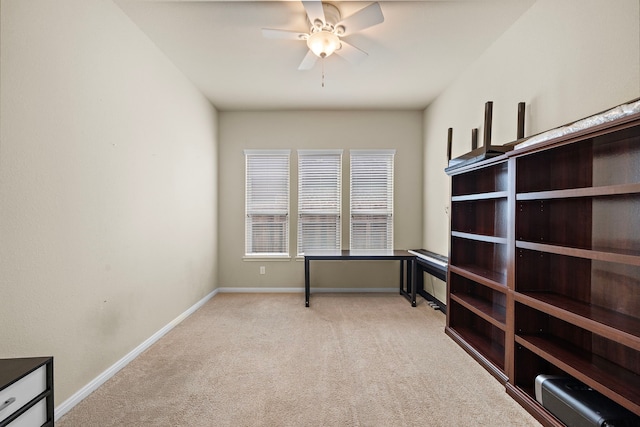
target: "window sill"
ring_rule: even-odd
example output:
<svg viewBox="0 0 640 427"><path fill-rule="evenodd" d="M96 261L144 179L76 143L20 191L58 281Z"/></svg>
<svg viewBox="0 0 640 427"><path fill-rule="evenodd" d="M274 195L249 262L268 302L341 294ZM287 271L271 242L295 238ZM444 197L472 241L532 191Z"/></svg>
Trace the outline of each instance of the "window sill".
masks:
<svg viewBox="0 0 640 427"><path fill-rule="evenodd" d="M254 261L289 261L291 260L291 256L287 255L245 255L242 259L249 262Z"/></svg>

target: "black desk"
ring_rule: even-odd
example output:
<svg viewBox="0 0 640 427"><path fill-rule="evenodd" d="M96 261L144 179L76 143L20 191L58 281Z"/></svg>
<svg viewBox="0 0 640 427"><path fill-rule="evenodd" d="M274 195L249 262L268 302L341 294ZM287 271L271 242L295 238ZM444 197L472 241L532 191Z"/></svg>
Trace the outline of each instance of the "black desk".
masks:
<svg viewBox="0 0 640 427"><path fill-rule="evenodd" d="M400 261L400 294L404 296L410 301L412 306L416 307L416 287L414 283L415 273L415 256L405 250L343 250L341 251L320 251L305 254L304 258L305 266L305 306L309 308L310 286L310 273L309 265L311 261L326 260L362 260L366 261L385 260L396 260ZM406 270L407 284L405 291L405 272Z"/></svg>

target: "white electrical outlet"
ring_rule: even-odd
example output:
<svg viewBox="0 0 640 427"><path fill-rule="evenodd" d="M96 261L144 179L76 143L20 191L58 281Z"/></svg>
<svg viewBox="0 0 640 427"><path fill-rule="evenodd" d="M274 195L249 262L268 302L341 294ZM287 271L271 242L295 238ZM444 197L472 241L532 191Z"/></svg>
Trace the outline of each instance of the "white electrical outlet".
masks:
<svg viewBox="0 0 640 427"><path fill-rule="evenodd" d="M266 274L266 270L265 266L260 266L260 270L259 270L261 275L262 275Z"/></svg>

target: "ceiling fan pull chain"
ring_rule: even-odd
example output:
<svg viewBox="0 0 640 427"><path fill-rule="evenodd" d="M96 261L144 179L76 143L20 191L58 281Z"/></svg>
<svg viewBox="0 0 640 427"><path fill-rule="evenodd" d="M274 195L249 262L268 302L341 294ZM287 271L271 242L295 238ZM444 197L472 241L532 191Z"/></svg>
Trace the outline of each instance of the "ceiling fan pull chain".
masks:
<svg viewBox="0 0 640 427"><path fill-rule="evenodd" d="M324 69L324 58L321 59L322 69L322 81L321 83L323 89L325 86L325 81L324 83L325 78Z"/></svg>

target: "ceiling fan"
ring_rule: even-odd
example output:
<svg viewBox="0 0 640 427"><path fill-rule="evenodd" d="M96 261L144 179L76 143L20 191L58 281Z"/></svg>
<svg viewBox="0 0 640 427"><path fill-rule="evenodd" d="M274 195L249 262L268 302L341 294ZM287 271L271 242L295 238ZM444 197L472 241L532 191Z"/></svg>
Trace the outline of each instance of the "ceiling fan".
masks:
<svg viewBox="0 0 640 427"><path fill-rule="evenodd" d="M262 33L265 38L277 39L302 40L306 41L309 50L299 66L298 70L306 70L311 69L319 58L325 58L335 53L352 63L358 63L369 55L360 49L346 42L341 38L383 22L384 18L379 3L375 2L357 11L346 18L342 18L339 10L335 5L317 0L302 0L310 27L308 33L289 30L263 28Z"/></svg>

